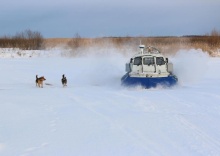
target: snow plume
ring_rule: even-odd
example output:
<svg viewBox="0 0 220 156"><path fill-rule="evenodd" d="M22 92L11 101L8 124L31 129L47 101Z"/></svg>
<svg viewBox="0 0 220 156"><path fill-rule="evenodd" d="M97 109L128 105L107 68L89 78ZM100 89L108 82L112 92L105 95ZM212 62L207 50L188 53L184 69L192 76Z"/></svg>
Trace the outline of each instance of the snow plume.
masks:
<svg viewBox="0 0 220 156"><path fill-rule="evenodd" d="M71 51L70 52L70 56L79 57L93 57L114 56L116 55L117 56L118 54L123 55L127 57L131 57L132 56L138 51L138 47L135 49L129 45L125 45L118 47L117 47L111 43L105 43L102 45L92 46L88 47L84 47L76 49L74 49Z"/></svg>
<svg viewBox="0 0 220 156"><path fill-rule="evenodd" d="M125 66L126 60L127 62L129 58L126 57L115 48L102 48L95 47L87 49L87 51L83 51L75 58L75 61L79 61L78 64L80 65L79 70L76 71L78 76L81 77L80 81L82 81L82 85L86 83L91 85L104 86L112 86L117 85L115 86L120 86L120 80L124 73L125 75Z"/></svg>
<svg viewBox="0 0 220 156"><path fill-rule="evenodd" d="M174 58L171 58L174 60L172 60L174 68L174 74L177 75L180 84L191 83L198 82L196 81L202 80L208 71L208 65L210 58L210 57L206 52L205 54L202 50L198 50L192 49L190 50L182 50L178 51Z"/></svg>

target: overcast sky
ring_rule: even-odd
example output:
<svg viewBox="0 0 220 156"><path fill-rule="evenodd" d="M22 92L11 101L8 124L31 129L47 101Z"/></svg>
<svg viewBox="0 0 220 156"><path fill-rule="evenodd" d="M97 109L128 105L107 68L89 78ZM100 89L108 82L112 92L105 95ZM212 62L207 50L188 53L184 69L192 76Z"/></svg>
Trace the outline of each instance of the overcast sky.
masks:
<svg viewBox="0 0 220 156"><path fill-rule="evenodd" d="M39 31L45 38L58 37L74 37L77 33L83 37L125 36L171 36L194 35L203 35L211 32L214 28L220 31L220 0L16 0L2 0L0 7L0 36L7 35L13 35L24 30L29 29L35 31Z"/></svg>

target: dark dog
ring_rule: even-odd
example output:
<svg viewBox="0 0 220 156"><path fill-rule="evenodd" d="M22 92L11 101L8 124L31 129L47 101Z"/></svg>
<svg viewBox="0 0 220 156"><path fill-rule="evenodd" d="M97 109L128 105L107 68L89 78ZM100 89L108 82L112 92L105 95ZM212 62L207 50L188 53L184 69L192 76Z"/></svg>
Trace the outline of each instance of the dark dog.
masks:
<svg viewBox="0 0 220 156"><path fill-rule="evenodd" d="M63 73L61 81L64 88L65 85L66 87L67 85L67 80L64 74Z"/></svg>
<svg viewBox="0 0 220 156"><path fill-rule="evenodd" d="M36 81L36 87L38 83L38 75L36 75L36 79L35 83Z"/></svg>
<svg viewBox="0 0 220 156"><path fill-rule="evenodd" d="M38 75L36 75L36 86L43 88L43 81L47 80L45 79L44 76L38 78Z"/></svg>

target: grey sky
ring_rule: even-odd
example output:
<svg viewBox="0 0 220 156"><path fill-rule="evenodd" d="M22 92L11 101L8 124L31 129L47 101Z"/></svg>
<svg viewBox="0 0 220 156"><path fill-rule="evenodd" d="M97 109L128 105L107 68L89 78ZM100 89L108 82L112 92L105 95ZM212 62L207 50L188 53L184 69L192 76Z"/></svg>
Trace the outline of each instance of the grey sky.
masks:
<svg viewBox="0 0 220 156"><path fill-rule="evenodd" d="M7 35L13 35L17 32L20 32L29 29L41 32L44 37L72 37L77 33L83 37L123 36L171 36L194 35L202 35L211 32L214 28L220 31L220 0L61 0L21 0L17 1L11 0L4 0L1 2L0 19L0 36Z"/></svg>

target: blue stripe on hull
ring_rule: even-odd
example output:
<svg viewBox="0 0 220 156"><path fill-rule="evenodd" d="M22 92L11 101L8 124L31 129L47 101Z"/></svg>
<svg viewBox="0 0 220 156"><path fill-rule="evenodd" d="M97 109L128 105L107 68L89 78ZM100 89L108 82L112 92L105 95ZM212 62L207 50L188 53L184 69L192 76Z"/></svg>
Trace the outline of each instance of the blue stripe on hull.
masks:
<svg viewBox="0 0 220 156"><path fill-rule="evenodd" d="M130 77L128 73L126 73L121 79L122 85L129 86L133 86L140 85L146 88L150 88L155 87L158 85L168 86L168 87L172 86L176 84L178 80L176 77L177 76L171 75L167 77L153 77L155 78L149 77Z"/></svg>

